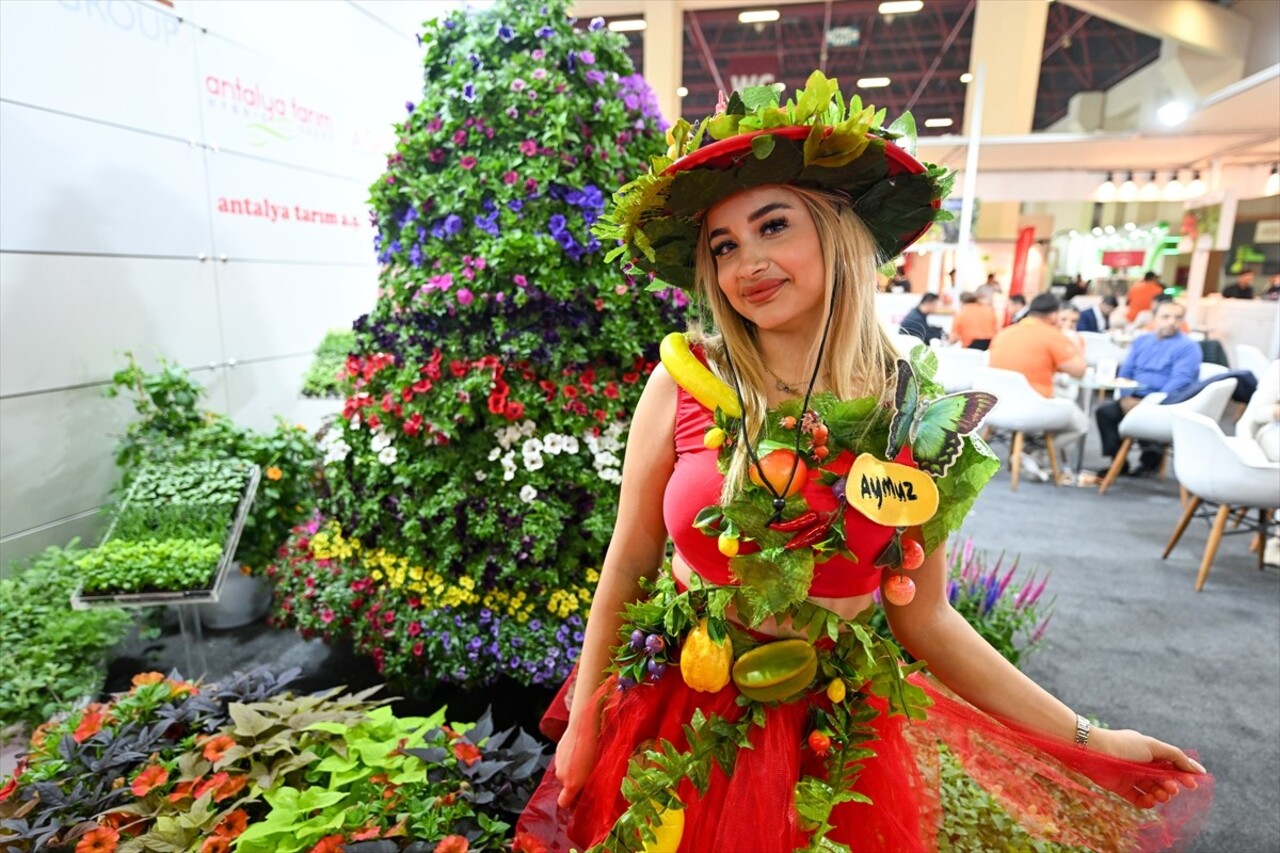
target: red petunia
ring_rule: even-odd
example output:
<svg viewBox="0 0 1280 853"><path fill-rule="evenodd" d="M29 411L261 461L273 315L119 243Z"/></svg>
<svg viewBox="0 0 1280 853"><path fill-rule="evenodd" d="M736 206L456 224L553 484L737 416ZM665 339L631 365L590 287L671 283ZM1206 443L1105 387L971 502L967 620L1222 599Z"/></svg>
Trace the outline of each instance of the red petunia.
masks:
<svg viewBox="0 0 1280 853"><path fill-rule="evenodd" d="M481 753L479 748L467 741L462 739L458 739L453 744L453 751L458 761L463 762L469 767L481 759Z"/></svg>
<svg viewBox="0 0 1280 853"><path fill-rule="evenodd" d="M310 849L309 853L338 853L342 850L345 838L343 834L335 834L323 838Z"/></svg>
<svg viewBox="0 0 1280 853"><path fill-rule="evenodd" d="M139 798L144 797L154 789L167 783L169 776L167 769L159 765L150 765L141 771L135 778L131 787L132 793Z"/></svg>
<svg viewBox="0 0 1280 853"><path fill-rule="evenodd" d="M0 804L10 798L18 786L18 777L16 773L4 786L0 787Z"/></svg>
<svg viewBox="0 0 1280 853"><path fill-rule="evenodd" d="M99 827L85 834L76 845L75 853L113 853L116 849L120 836L119 832L115 829L110 827Z"/></svg>
<svg viewBox="0 0 1280 853"><path fill-rule="evenodd" d="M234 839L244 832L248 824L248 816L244 809L237 809L228 813L215 828L215 835L224 837L228 839Z"/></svg>
<svg viewBox="0 0 1280 853"><path fill-rule="evenodd" d="M73 734L74 740L78 743L82 742L100 731L107 720L107 713L100 710L100 706L90 705Z"/></svg>
<svg viewBox="0 0 1280 853"><path fill-rule="evenodd" d="M228 735L222 734L211 739L204 745L203 754L204 758L212 763L216 763L223 758L227 750L236 744L236 741Z"/></svg>
<svg viewBox="0 0 1280 853"><path fill-rule="evenodd" d="M465 837L458 835L449 835L442 839L434 849L434 853L468 853L469 849L469 843Z"/></svg>
<svg viewBox="0 0 1280 853"><path fill-rule="evenodd" d="M525 407L523 403L514 401L506 403L504 415L510 420L519 420L524 414Z"/></svg>
<svg viewBox="0 0 1280 853"><path fill-rule="evenodd" d="M619 389L615 382L608 382L603 389L603 394L610 399L617 399L619 396Z"/></svg>
<svg viewBox="0 0 1280 853"><path fill-rule="evenodd" d="M232 847L232 837L224 835L218 835L216 834L205 839L200 849L200 853L231 853Z"/></svg>

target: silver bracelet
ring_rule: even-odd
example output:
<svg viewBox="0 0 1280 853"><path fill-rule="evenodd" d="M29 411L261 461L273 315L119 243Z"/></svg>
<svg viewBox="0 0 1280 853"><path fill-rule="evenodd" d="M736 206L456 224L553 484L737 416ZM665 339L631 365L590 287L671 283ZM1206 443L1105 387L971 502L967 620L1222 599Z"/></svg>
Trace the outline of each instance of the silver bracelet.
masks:
<svg viewBox="0 0 1280 853"><path fill-rule="evenodd" d="M1076 714L1075 744L1081 748L1086 748L1088 743L1092 725L1083 715Z"/></svg>

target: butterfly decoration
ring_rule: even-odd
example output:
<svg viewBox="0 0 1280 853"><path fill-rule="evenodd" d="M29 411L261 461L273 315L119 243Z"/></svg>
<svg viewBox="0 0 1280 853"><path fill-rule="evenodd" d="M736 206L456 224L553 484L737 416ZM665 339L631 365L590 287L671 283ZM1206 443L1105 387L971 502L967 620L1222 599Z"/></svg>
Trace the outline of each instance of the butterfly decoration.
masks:
<svg viewBox="0 0 1280 853"><path fill-rule="evenodd" d="M930 400L922 400L914 370L908 361L900 358L897 363L896 411L890 424L887 459L895 459L902 447L909 444L915 462L919 469L937 477L943 477L963 451L963 437L973 432L997 403L995 395L981 391L968 391L950 394Z"/></svg>

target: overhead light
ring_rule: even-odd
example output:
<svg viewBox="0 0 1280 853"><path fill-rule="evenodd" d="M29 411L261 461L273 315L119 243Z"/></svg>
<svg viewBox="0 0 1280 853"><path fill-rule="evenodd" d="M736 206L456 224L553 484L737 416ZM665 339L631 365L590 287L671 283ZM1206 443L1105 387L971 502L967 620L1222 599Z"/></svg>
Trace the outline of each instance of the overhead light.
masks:
<svg viewBox="0 0 1280 853"><path fill-rule="evenodd" d="M949 118L929 118L931 119L926 119L924 123L925 127L949 127L953 125L953 119Z"/></svg>
<svg viewBox="0 0 1280 853"><path fill-rule="evenodd" d="M1070 238L1074 239L1079 237L1079 233L1076 229L1071 229L1069 233Z"/></svg>
<svg viewBox="0 0 1280 853"><path fill-rule="evenodd" d="M1166 183L1162 194L1165 201L1181 201L1185 199L1186 195L1185 188L1179 179L1179 170L1174 170L1171 174L1170 180Z"/></svg>
<svg viewBox="0 0 1280 853"><path fill-rule="evenodd" d="M1157 182L1157 174L1154 170L1150 172L1148 179L1139 190L1138 199L1144 202L1155 202L1160 200L1161 196L1161 189Z"/></svg>
<svg viewBox="0 0 1280 853"><path fill-rule="evenodd" d="M629 32L644 31L647 27L647 22L643 19L622 19L612 21L608 23L608 30L615 32Z"/></svg>
<svg viewBox="0 0 1280 853"><path fill-rule="evenodd" d="M677 87L676 93L678 97L683 98L688 96L689 92L688 88L684 86Z"/></svg>
<svg viewBox="0 0 1280 853"><path fill-rule="evenodd" d="M780 17L779 11L771 9L757 9L755 10L749 10L739 13L738 18L739 22L745 24L767 23L777 21Z"/></svg>
<svg viewBox="0 0 1280 853"><path fill-rule="evenodd" d="M924 5L923 0L891 0L888 2L880 2L878 9L879 13L883 15L910 14L920 11Z"/></svg>
<svg viewBox="0 0 1280 853"><path fill-rule="evenodd" d="M1131 232L1135 231L1137 227L1134 222L1127 222L1123 225L1125 230Z"/></svg>
<svg viewBox="0 0 1280 853"><path fill-rule="evenodd" d="M1104 232L1102 228L1096 226L1092 228L1091 233L1095 236L1102 236Z"/></svg>
<svg viewBox="0 0 1280 853"><path fill-rule="evenodd" d="M1162 122L1168 126L1172 127L1180 124L1186 120L1189 114L1188 106L1178 101L1171 101L1158 108L1157 115Z"/></svg>
<svg viewBox="0 0 1280 853"><path fill-rule="evenodd" d="M861 89L870 88L878 88L888 86L891 82L889 77L867 77L858 79L856 83L857 88Z"/></svg>
<svg viewBox="0 0 1280 853"><path fill-rule="evenodd" d="M1113 179L1113 172L1108 172L1105 179L1099 186L1095 192L1095 197L1096 201L1104 203L1110 202L1115 200L1117 189Z"/></svg>
<svg viewBox="0 0 1280 853"><path fill-rule="evenodd" d="M1186 198L1193 199L1205 194L1207 191L1207 186L1201 178L1200 170L1193 170L1192 175L1192 180L1186 190Z"/></svg>
<svg viewBox="0 0 1280 853"><path fill-rule="evenodd" d="M960 75L959 80L961 83L966 84L970 83L974 79L974 75L970 72L966 72Z"/></svg>
<svg viewBox="0 0 1280 853"><path fill-rule="evenodd" d="M1269 196L1276 195L1280 195L1280 163L1273 166L1267 179L1264 185L1264 195Z"/></svg>
<svg viewBox="0 0 1280 853"><path fill-rule="evenodd" d="M1105 234L1110 235L1114 234L1116 230L1114 226L1108 225L1103 228Z"/></svg>
<svg viewBox="0 0 1280 853"><path fill-rule="evenodd" d="M1127 175L1126 179L1119 187L1117 193L1117 200L1124 202L1129 202L1134 201L1137 197L1137 186L1134 180L1134 174L1131 170Z"/></svg>

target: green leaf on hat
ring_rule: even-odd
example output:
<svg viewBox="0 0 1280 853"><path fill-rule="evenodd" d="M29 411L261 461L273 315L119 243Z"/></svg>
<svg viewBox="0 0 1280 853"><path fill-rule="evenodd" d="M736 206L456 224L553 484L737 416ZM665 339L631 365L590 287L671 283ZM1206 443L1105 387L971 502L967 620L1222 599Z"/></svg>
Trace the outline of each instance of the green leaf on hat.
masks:
<svg viewBox="0 0 1280 853"><path fill-rule="evenodd" d="M917 128L914 118L910 112L906 112L894 121L887 129L890 134L896 136L899 147L914 157L917 149Z"/></svg>
<svg viewBox="0 0 1280 853"><path fill-rule="evenodd" d="M748 112L755 112L766 107L776 107L779 103L779 96L775 86L754 86L744 88L741 93L741 99Z"/></svg>
<svg viewBox="0 0 1280 853"><path fill-rule="evenodd" d="M759 160L764 160L772 153L775 147L775 137L771 134L765 133L755 137L751 141L751 145L754 156Z"/></svg>

